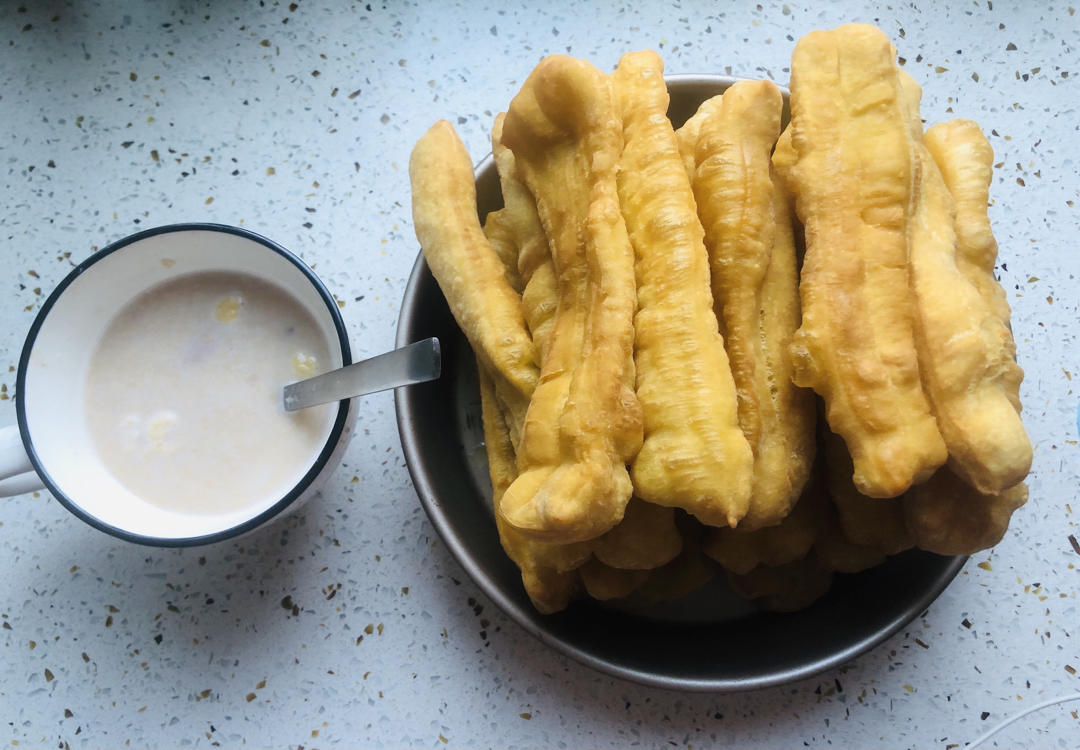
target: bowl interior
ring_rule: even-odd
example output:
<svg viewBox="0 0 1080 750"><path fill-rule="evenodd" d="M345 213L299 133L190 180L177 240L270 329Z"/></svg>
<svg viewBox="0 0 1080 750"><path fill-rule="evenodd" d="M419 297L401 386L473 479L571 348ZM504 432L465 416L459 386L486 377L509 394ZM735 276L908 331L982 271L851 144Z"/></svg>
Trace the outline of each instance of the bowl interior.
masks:
<svg viewBox="0 0 1080 750"><path fill-rule="evenodd" d="M397 391L395 397L403 450L419 496L438 532L466 571L494 602L531 633L571 657L610 674L657 686L697 690L732 691L763 687L805 677L848 661L896 632L925 609L959 571L965 560L911 550L861 574L836 576L831 592L807 609L791 614L766 613L733 595L720 575L704 588L677 602L631 611L591 601L578 601L562 613L546 616L535 612L522 587L518 571L502 551L491 515L490 496L474 355L451 315L444 298L421 256L417 261L405 292L398 332L398 346L429 336L439 336L443 348L443 375L438 381ZM734 80L717 76L674 76L667 78L671 99L669 116L677 127L708 97L723 92ZM480 216L502 205L494 163L489 156L476 167L476 183Z"/></svg>
<svg viewBox="0 0 1080 750"><path fill-rule="evenodd" d="M196 272L217 271L245 273L279 287L311 314L327 344L331 359L327 366L335 368L351 362L345 327L332 297L300 260L256 234L227 227L200 224L159 227L114 243L82 262L48 298L30 332L20 365L17 405L26 447L40 475L57 498L79 516L106 531L133 540L164 544L184 544L238 531L255 519L282 510L316 476L315 468L301 468L296 477L265 496L255 497L245 507L216 513L187 513L160 507L138 497L102 464L83 415L87 374L92 355L107 326L126 304L158 284ZM336 409L325 409L318 441L312 440L310 467L320 466L338 442L348 410L346 401Z"/></svg>

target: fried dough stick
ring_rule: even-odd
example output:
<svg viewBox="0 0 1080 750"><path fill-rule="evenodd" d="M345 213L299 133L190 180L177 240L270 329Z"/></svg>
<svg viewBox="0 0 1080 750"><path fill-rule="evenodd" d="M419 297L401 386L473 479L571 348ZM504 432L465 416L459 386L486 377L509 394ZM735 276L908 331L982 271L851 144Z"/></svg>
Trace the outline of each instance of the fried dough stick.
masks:
<svg viewBox="0 0 1080 750"><path fill-rule="evenodd" d="M641 412L632 385L633 316L636 308L633 254L619 208L615 172L623 138L606 77L585 61L553 55L538 64L510 105L503 127L503 142L515 155L519 175L534 197L557 273L559 301L539 384L530 403L518 459L519 474L497 509L505 521L533 538L562 543L592 539L613 527L621 518L633 488L625 465L635 457L642 441Z"/></svg>
<svg viewBox="0 0 1080 750"><path fill-rule="evenodd" d="M649 570L621 569L605 565L595 558L579 570L586 592L597 599L627 598L626 605L634 607L649 607L659 603L673 601L687 595L712 579L715 567L702 553L699 542L705 527L688 515L680 513L675 520L676 532L681 540L681 549L675 557L661 566ZM639 500L632 500L627 512L629 517L636 502L648 506Z"/></svg>
<svg viewBox="0 0 1080 750"><path fill-rule="evenodd" d="M663 566L652 570L644 583L637 587L629 597L627 604L637 607L648 607L660 603L674 601L686 596L707 583L714 577L716 567L701 551L699 541L704 527L689 516L684 515L676 518L676 523L683 540L682 549L678 556Z"/></svg>
<svg viewBox="0 0 1080 750"><path fill-rule="evenodd" d="M647 570L657 568L669 562L678 555L682 547L682 538L676 526L673 509L651 504L635 497L628 504L623 518L618 525L593 541L591 545L595 559L613 568L625 570Z"/></svg>
<svg viewBox="0 0 1080 750"><path fill-rule="evenodd" d="M798 161L798 156L794 149L792 141L792 129L789 124L781 133L775 145L772 157L772 163L778 175L787 185L790 178L790 171Z"/></svg>
<svg viewBox="0 0 1080 750"><path fill-rule="evenodd" d="M878 549L887 555L896 554L913 546L914 540L905 521L903 506L900 498L874 499L861 494L852 481L852 461L841 438L833 433L825 435L825 447L829 493L838 516L845 537L854 544Z"/></svg>
<svg viewBox="0 0 1080 750"><path fill-rule="evenodd" d="M668 104L662 61L653 51L624 55L611 79L622 118L625 143L620 162L618 187L623 213L635 253L639 311L635 318L635 357L638 395L644 415L645 439L631 469L636 494L650 503L682 508L710 525L736 525L749 508L753 454L737 423L735 386L712 307L707 256L690 184L680 158L676 137L665 115Z"/></svg>
<svg viewBox="0 0 1080 750"><path fill-rule="evenodd" d="M764 565L758 566L746 574L727 573L727 581L734 592L743 598L753 599L762 610L780 612L794 612L808 607L828 592L832 582L832 572L821 567L813 555L803 559L773 567Z"/></svg>
<svg viewBox="0 0 1080 750"><path fill-rule="evenodd" d="M513 237L517 253L511 264L522 284L522 304L523 312L541 363L544 357L553 324L558 297L556 277L547 242L532 194L517 176L516 160L512 151L503 144L502 135L505 113L496 116L492 132L492 148L504 203L503 214L508 233Z"/></svg>
<svg viewBox="0 0 1080 750"><path fill-rule="evenodd" d="M577 575L574 571L589 559L589 549L583 544L560 547L530 540L500 520L496 513L496 522L501 543L506 553L520 569L524 588L538 611L548 614L564 609L577 590ZM492 379L478 362L483 427L494 501L497 506L506 490L517 476L516 462L509 431L496 399Z"/></svg>
<svg viewBox="0 0 1080 750"><path fill-rule="evenodd" d="M854 573L871 568L885 561L886 555L879 547L854 543L848 538L844 531L835 508L829 502L822 517L820 531L814 545L814 553L820 565L827 570L844 573Z"/></svg>
<svg viewBox="0 0 1080 750"><path fill-rule="evenodd" d="M1028 492L1025 484L1021 483L1000 493L984 495L968 485L949 468L941 468L928 482L911 489L902 500L907 523L919 548L942 555L969 555L996 545L1004 536L1013 512L1027 502Z"/></svg>
<svg viewBox="0 0 1080 750"><path fill-rule="evenodd" d="M722 104L722 95L716 95L703 102L695 113L680 127L675 131L677 136L679 151L689 178L692 183L696 167L695 153L702 124L706 119L719 110Z"/></svg>
<svg viewBox="0 0 1080 750"><path fill-rule="evenodd" d="M578 590L576 569L588 561L591 553L589 545L581 542L568 545L555 545L531 540L503 521L495 514L496 525L504 551L521 570L523 585L538 611L547 614L563 609ZM495 395L492 379L478 359L477 364L481 398L483 426L493 493L493 501L496 506L517 474L514 444L507 421ZM496 250L508 280L516 289L520 289L521 279L518 273L518 250L521 234L521 212L524 207L517 201L504 199L508 206L488 214L483 229Z"/></svg>
<svg viewBox="0 0 1080 750"><path fill-rule="evenodd" d="M908 74L900 72L907 117L915 141L921 174L916 208L912 218L909 245L910 284L914 294L915 336L923 382L949 453L949 466L983 494L998 493L1019 483L1029 472L1033 449L1019 414L1009 396L1004 374L1014 366L1011 334L981 292L957 266L957 237L954 229L955 209L953 200L935 163L923 141L919 104L922 89Z"/></svg>
<svg viewBox="0 0 1080 750"><path fill-rule="evenodd" d="M726 570L736 574L748 573L759 565L778 566L804 558L814 545L819 532L820 517L829 501L823 487L815 486L819 482L813 482L804 492L789 514L777 524L751 531L744 531L741 525L738 529L712 528L706 530L703 551Z"/></svg>
<svg viewBox="0 0 1080 750"><path fill-rule="evenodd" d="M552 262L532 194L517 177L515 156L502 142L502 132L505 116L504 112L496 117L492 133L493 152L504 198L503 220L520 251L512 263L527 285L522 304L542 364L547 349L547 341L558 299ZM609 598L617 582L624 586L644 579L603 570L603 566L626 571L648 570L664 565L679 553L683 542L675 525L673 510L631 498L621 522L588 545L597 559L591 564L592 574L581 573L589 594L595 598Z"/></svg>
<svg viewBox="0 0 1080 750"><path fill-rule="evenodd" d="M798 214L805 228L806 250L801 280L802 324L791 345L795 383L814 389L825 398L829 427L844 438L854 460L854 481L861 494L879 498L894 497L930 475L948 456L921 385L912 327L912 306L906 262L908 228L916 170L912 140L904 120L894 49L885 35L874 27L855 24L805 35L794 48L791 76L792 144L798 159L789 172Z"/></svg>
<svg viewBox="0 0 1080 750"><path fill-rule="evenodd" d="M1002 345L1006 355L1001 376L1008 396L1018 413L1021 409L1019 391L1025 373L1016 361L1016 349L1010 322L1011 313L1005 291L994 275L998 247L990 226L987 209L993 166L993 149L977 124L969 120L959 119L933 125L925 134L926 145L939 169L956 206L957 266L979 291L1008 333Z"/></svg>
<svg viewBox="0 0 1080 750"><path fill-rule="evenodd" d="M505 207L488 213L482 226L484 235L491 245L503 266L506 279L514 291L520 295L523 289L523 283L517 268L518 246L517 240L510 222L510 215Z"/></svg>
<svg viewBox="0 0 1080 750"><path fill-rule="evenodd" d="M592 549L585 543L557 545L531 540L509 525L495 513L495 519L502 547L521 570L523 585L538 611L546 614L562 610L579 589L576 570L590 559ZM520 293L524 283L518 267L522 248L529 248L531 231L529 209L546 256L546 245L531 197L522 184L513 177L513 156L500 142L502 118L500 114L493 129L493 152L502 156L502 168L507 170L507 178L502 181L505 207L488 214L483 229L498 256L508 282ZM492 379L478 359L478 368L484 431L495 506L499 503L505 491L517 476L517 469L513 436L494 392ZM542 349L534 338L538 354ZM529 309L525 308L527 323Z"/></svg>
<svg viewBox="0 0 1080 750"><path fill-rule="evenodd" d="M653 571L648 569L621 569L609 566L593 558L580 568L578 573L587 594L594 599L601 601L624 598L637 589L649 579Z"/></svg>
<svg viewBox="0 0 1080 750"><path fill-rule="evenodd" d="M702 122L696 149L693 187L709 253L714 304L737 389L739 424L754 454L753 483L749 510L739 527L752 530L776 524L789 513L805 486L814 456L814 406L811 392L794 386L788 347L800 321L800 312L794 241L786 194L771 173L770 154L779 133L783 101L778 87L768 81L745 81L734 84L723 94L721 106Z"/></svg>
<svg viewBox="0 0 1080 750"><path fill-rule="evenodd" d="M1004 345L1011 361L1002 374L1006 388L1015 408L1020 411L1019 390L1024 373L1015 360L1015 344L1011 336L1010 310L1005 291L993 275L998 249L990 224L987 210L993 165L993 149L977 124L969 120L957 119L932 126L925 132L925 142L942 175L956 206L957 265L987 301L1010 334Z"/></svg>
<svg viewBox="0 0 1080 750"><path fill-rule="evenodd" d="M450 309L482 365L492 375L496 395L510 422L512 436L521 435L529 402L537 385L539 375L534 347L523 318L520 298L508 282L500 258L484 235L479 223L472 163L450 122L438 121L422 136L412 151L409 168L414 228L427 262L449 305Z"/></svg>
<svg viewBox="0 0 1080 750"><path fill-rule="evenodd" d="M600 601L626 597L649 580L653 572L662 569L680 555L683 547L683 540L675 521L673 509L648 503L633 496L627 505L623 518L614 528L588 543L594 555L578 572L587 594Z"/></svg>

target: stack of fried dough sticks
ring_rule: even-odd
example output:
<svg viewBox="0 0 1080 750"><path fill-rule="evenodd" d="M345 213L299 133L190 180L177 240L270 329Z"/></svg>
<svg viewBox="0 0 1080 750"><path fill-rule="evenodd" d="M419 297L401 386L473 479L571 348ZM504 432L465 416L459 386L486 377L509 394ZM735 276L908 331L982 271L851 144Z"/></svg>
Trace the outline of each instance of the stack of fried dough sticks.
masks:
<svg viewBox="0 0 1080 750"><path fill-rule="evenodd" d="M652 51L626 54L609 76L582 60L554 55L538 64L491 131L504 206L479 221L471 160L450 124L440 120L417 143L410 162L415 230L426 260L476 355L498 534L536 608L546 613L562 610L577 594L649 604L681 596L708 580L718 562L733 589L768 609L804 607L827 590L833 572L857 572L913 546L941 554L966 554L998 543L1014 510L1025 502L1032 448L1019 416L1020 381L1005 294L992 273L998 251L986 217L993 151L975 123L959 119L922 130L919 85L896 66L896 50L878 28L855 24L809 34L795 46L791 69L790 124L782 130L783 97L771 81L741 81L707 102L677 131L669 120L662 59Z"/></svg>

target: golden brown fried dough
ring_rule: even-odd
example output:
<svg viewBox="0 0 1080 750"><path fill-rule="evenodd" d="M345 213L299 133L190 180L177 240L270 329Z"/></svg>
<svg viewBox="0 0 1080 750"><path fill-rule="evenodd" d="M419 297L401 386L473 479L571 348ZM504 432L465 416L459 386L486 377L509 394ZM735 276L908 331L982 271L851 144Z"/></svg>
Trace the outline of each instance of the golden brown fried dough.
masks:
<svg viewBox="0 0 1080 750"><path fill-rule="evenodd" d="M956 206L957 265L988 301L1005 326L1009 328L1010 310L1005 291L993 275L999 248L993 234L988 215L989 193L993 170L993 148L977 124L970 120L957 119L933 125L925 134L925 143L940 171ZM1017 366L1011 381L1018 390L1023 374Z"/></svg>
<svg viewBox="0 0 1080 750"><path fill-rule="evenodd" d="M551 338L558 301L558 285L553 264L549 257L534 269L525 285L522 297L523 311L541 362L546 357Z"/></svg>
<svg viewBox="0 0 1080 750"><path fill-rule="evenodd" d="M634 607L647 607L683 598L712 580L717 568L701 551L699 540L704 527L685 514L677 514L676 524L683 538L682 550L677 557L663 566L652 571L650 576L627 598L626 603Z"/></svg>
<svg viewBox="0 0 1080 750"><path fill-rule="evenodd" d="M508 220L506 209L501 209L487 213L482 227L484 235L490 243L503 266L507 282L516 293L521 294L523 285L517 266L518 249L516 239Z"/></svg>
<svg viewBox="0 0 1080 750"><path fill-rule="evenodd" d="M517 476L516 461L512 443L509 436L509 428L497 402L492 378L477 358L477 374L481 399L482 424L490 478L493 492L494 505Z"/></svg>
<svg viewBox="0 0 1080 750"><path fill-rule="evenodd" d="M533 538L562 543L593 539L614 526L621 518L633 488L625 465L636 455L642 440L641 411L633 390L633 317L636 306L633 253L619 207L616 185L616 165L622 146L622 131L606 77L586 62L561 56L546 57L529 76L506 115L501 140L515 155L518 174L534 197L557 273L559 301L539 383L530 403L518 458L519 476L504 495L498 511L505 521Z"/></svg>
<svg viewBox="0 0 1080 750"><path fill-rule="evenodd" d="M778 135L782 101L778 87L766 81L746 81L735 84L724 93L719 110L702 123L695 155L694 187L708 248L714 301L737 388L739 422L752 447L756 447L763 433L755 372L761 364L759 325L762 285L771 258L774 227L772 215L772 187L769 171L769 153Z"/></svg>
<svg viewBox="0 0 1080 750"><path fill-rule="evenodd" d="M550 257L533 196L518 176L516 162L513 152L502 142L506 112L496 115L491 133L492 153L499 179L507 225L519 248L519 254L514 263L523 281L527 283L537 265Z"/></svg>
<svg viewBox="0 0 1080 750"><path fill-rule="evenodd" d="M517 176L516 160L512 152L501 142L505 113L500 113L495 120L492 132L492 149L504 202L504 223L515 244L517 253L513 265L523 286L522 295L523 312L541 363L545 354L557 304L557 287L554 269L547 243L532 194Z"/></svg>
<svg viewBox="0 0 1080 750"><path fill-rule="evenodd" d="M784 507L790 509L805 488L813 466L817 447L816 434L817 413L812 390L795 386L790 344L801 321L801 316L792 199L774 169L771 174L774 228L772 255L761 291L760 331L765 375L760 401L763 433L755 459L755 479L750 511L744 521L749 528L764 526L778 517Z"/></svg>
<svg viewBox="0 0 1080 750"><path fill-rule="evenodd" d="M856 544L877 548L887 555L896 554L913 546L914 540L907 527L900 498L878 499L868 497L860 493L852 481L852 462L841 438L830 432L825 439L825 446L829 493L837 512L841 526L847 539Z"/></svg>
<svg viewBox="0 0 1080 750"><path fill-rule="evenodd" d="M521 433L527 408L539 377L534 347L522 314L520 298L507 280L503 264L480 227L477 211L474 177L470 159L452 126L447 121L439 121L424 134L413 149L409 167L414 227L426 260L448 303L451 311L483 366L492 376L497 397L507 412L513 437Z"/></svg>
<svg viewBox="0 0 1080 750"><path fill-rule="evenodd" d="M785 183L789 178L790 171L794 166L798 158L792 142L792 129L789 124L781 133L775 145L772 157L772 163L777 173Z"/></svg>
<svg viewBox="0 0 1080 750"><path fill-rule="evenodd" d="M703 102L695 113L680 127L676 131L679 152L684 164L689 180L693 181L696 164L695 153L702 124L707 118L720 109L723 95L717 95Z"/></svg>
<svg viewBox="0 0 1080 750"><path fill-rule="evenodd" d="M814 553L819 563L824 569L843 573L857 573L883 563L887 556L879 547L854 543L845 534L836 511L829 503L821 520L821 527L814 545Z"/></svg>
<svg viewBox="0 0 1080 750"><path fill-rule="evenodd" d="M794 48L791 74L792 144L798 158L789 173L807 243L800 287L803 319L791 347L796 384L812 388L824 397L830 429L842 435L854 459L854 481L860 492L871 497L893 497L926 478L947 459L947 452L921 384L913 335L912 303L907 270L907 237L917 168L911 134L905 123L894 50L887 37L875 27L854 24L804 36Z"/></svg>
<svg viewBox="0 0 1080 750"><path fill-rule="evenodd" d="M814 454L814 408L811 393L793 385L788 347L800 320L794 241L785 193L771 173L770 154L779 132L783 101L778 87L767 81L738 81L723 94L721 106L701 123L695 156L696 167L693 186L710 259L713 299L738 394L738 422L754 454L754 472L750 506L739 527L752 530L776 524L791 510L807 481Z"/></svg>
<svg viewBox="0 0 1080 750"><path fill-rule="evenodd" d="M669 562L677 556L682 547L682 539L675 524L673 509L648 503L638 498L632 498L628 504L622 520L614 528L592 541L591 546L595 558L609 567L627 570L644 570L657 568Z"/></svg>
<svg viewBox="0 0 1080 750"><path fill-rule="evenodd" d="M760 608L768 611L791 612L806 608L826 593L831 586L832 573L819 566L814 558L810 557L774 567L762 565L745 574L739 575L727 572L727 581L734 592L745 599L753 599Z"/></svg>
<svg viewBox="0 0 1080 750"><path fill-rule="evenodd" d="M702 550L726 570L738 574L745 574L759 565L777 566L805 558L814 544L819 532L820 518L829 503L823 488L810 484L789 514L776 525L745 532L741 525L738 529L712 528L706 530Z"/></svg>
<svg viewBox="0 0 1080 750"><path fill-rule="evenodd" d="M989 189L993 167L993 149L977 124L969 120L958 119L935 125L926 131L925 142L939 169L956 206L957 265L989 304L1009 334L1003 345L1009 358L1002 374L1008 395L1017 411L1021 409L1019 391L1024 373L1015 360L1016 354L1010 323L1011 312L1005 291L995 277L994 272L998 249L988 218Z"/></svg>
<svg viewBox="0 0 1080 750"><path fill-rule="evenodd" d="M795 197L791 187L791 181L790 172L797 160L797 156L792 143L792 130L789 124L781 133L774 148L771 160L773 167L774 181L779 182L779 188L786 199L786 208L793 227L793 240L798 243L795 252L797 260L801 262L805 248L801 226L795 227L796 222Z"/></svg>
<svg viewBox="0 0 1080 750"><path fill-rule="evenodd" d="M943 468L925 483L913 488L904 496L903 505L907 522L919 548L942 555L969 555L997 544L1004 536L1013 512L1027 502L1028 492L1026 485L1021 483L1000 493L985 495L972 488L948 468Z"/></svg>
<svg viewBox="0 0 1080 750"><path fill-rule="evenodd" d="M587 594L593 598L602 601L624 598L644 584L649 578L653 571L646 569L621 569L609 566L594 558L581 567L578 572Z"/></svg>
<svg viewBox="0 0 1080 750"><path fill-rule="evenodd" d="M538 610L546 614L561 610L567 605L577 589L577 576L572 572L589 558L588 546L581 544L559 547L529 540L512 527L502 522L496 514L497 528L504 551L522 571L522 579L526 592ZM483 426L494 502L497 506L503 494L517 476L516 462L507 424L498 406L492 379L478 362Z"/></svg>
<svg viewBox="0 0 1080 750"><path fill-rule="evenodd" d="M668 100L661 59L652 51L624 55L612 79L623 126L625 143L620 162L618 189L626 224L635 252L639 309L635 318L635 357L638 395L644 415L645 441L631 468L636 494L650 503L683 508L708 524L734 526L748 510L752 464L751 451L737 424L735 387L709 295L707 257L690 184L680 159L675 134L665 116Z"/></svg>
<svg viewBox="0 0 1080 750"><path fill-rule="evenodd" d="M912 218L909 242L910 283L914 294L915 336L923 382L949 453L950 467L980 491L991 495L1018 484L1030 471L1032 447L1019 414L1010 399L1004 375L1014 364L1010 332L990 307L990 303L958 268L954 205L940 172L923 142L919 104L921 89L911 77L901 71L908 123L912 130L921 173L916 208Z"/></svg>
<svg viewBox="0 0 1080 750"><path fill-rule="evenodd" d="M621 571L645 570L662 566L676 556L681 548L681 538L674 524L673 511L632 498L621 521L612 529L588 544L581 542L563 546L528 541L504 522L500 524L505 536L513 539L519 558L525 544L529 553L525 567L537 568L549 565L559 572L565 572L586 560L590 549L597 557L590 573L582 573L581 578L588 592L598 599L617 598L644 580L642 575L630 575ZM501 143L504 115L499 115L493 129L493 149L507 207L497 213L514 215L504 221L515 244L520 242L522 249L520 260L516 254L512 261L515 272L519 267L529 283L523 299L526 319L529 323L542 362L557 300L552 262L531 194L517 178L513 153ZM530 300L540 303L530 307ZM548 579L537 579L542 584Z"/></svg>

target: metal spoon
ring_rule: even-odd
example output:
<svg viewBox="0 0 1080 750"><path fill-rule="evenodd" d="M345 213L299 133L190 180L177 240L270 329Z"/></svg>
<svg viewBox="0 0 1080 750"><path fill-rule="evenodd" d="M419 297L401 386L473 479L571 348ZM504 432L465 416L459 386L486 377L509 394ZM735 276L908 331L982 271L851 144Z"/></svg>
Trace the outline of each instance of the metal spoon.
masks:
<svg viewBox="0 0 1080 750"><path fill-rule="evenodd" d="M284 409L289 412L317 405L394 388L421 383L437 379L441 371L441 353L439 339L429 338L419 342L301 381L285 386L283 396Z"/></svg>

